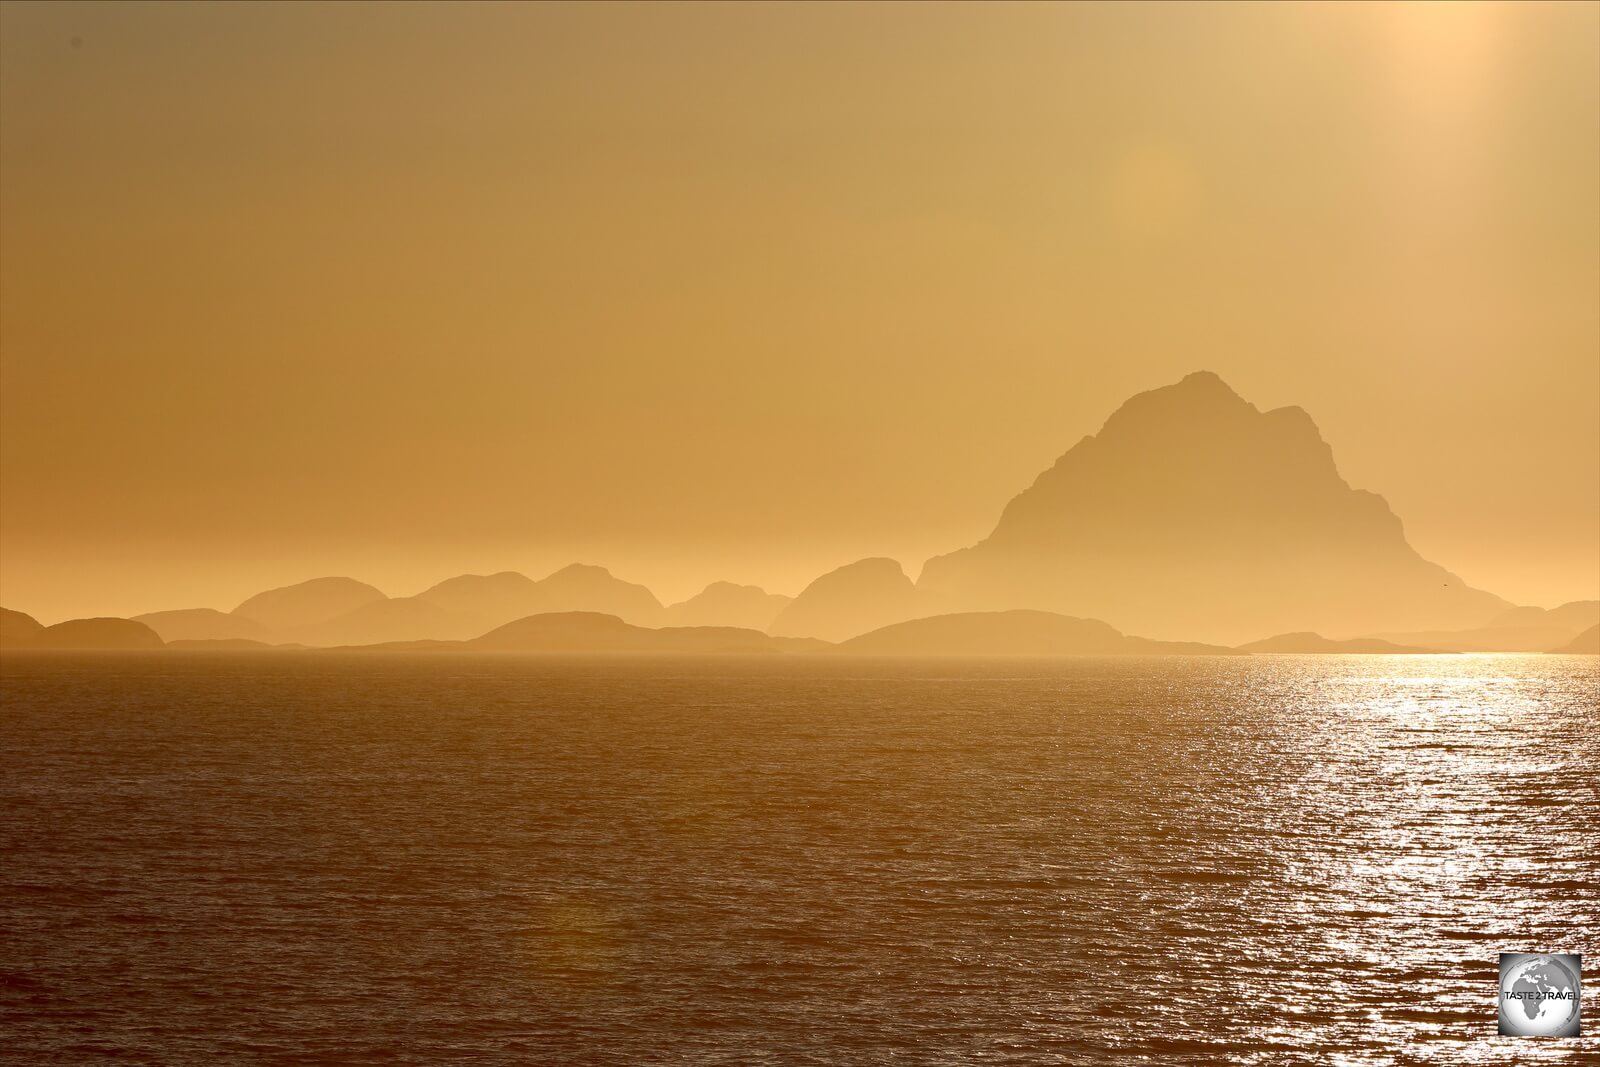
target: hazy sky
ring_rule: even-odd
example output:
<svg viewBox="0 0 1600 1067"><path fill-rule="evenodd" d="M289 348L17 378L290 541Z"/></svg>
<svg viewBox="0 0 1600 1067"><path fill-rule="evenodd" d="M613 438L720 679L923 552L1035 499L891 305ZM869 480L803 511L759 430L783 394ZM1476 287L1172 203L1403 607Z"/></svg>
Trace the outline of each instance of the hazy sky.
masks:
<svg viewBox="0 0 1600 1067"><path fill-rule="evenodd" d="M403 595L453 573L599 562L673 600L721 577L793 592L819 571L870 554L920 561L982 537L1006 501L1129 395L1208 367L1262 408L1297 403L1313 413L1350 483L1385 494L1422 554L1517 602L1550 604L1600 593L1600 6L917 6L3 5L0 32L0 603L44 617L234 603L255 590L325 573L351 574Z"/></svg>

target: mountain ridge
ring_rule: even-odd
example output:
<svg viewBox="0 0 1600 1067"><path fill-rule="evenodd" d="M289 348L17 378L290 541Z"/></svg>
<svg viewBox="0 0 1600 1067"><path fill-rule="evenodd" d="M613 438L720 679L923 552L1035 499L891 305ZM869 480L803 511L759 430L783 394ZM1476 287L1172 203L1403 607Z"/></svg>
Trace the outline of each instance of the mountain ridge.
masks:
<svg viewBox="0 0 1600 1067"><path fill-rule="evenodd" d="M137 615L164 640L330 645L466 640L518 619L567 612L599 612L638 626L731 626L776 636L845 641L896 623L934 616L1028 610L1105 621L1122 630L1230 647L1273 633L1279 643L1327 649L1357 641L1427 650L1544 652L1600 621L1600 601L1578 601L1552 609L1514 606L1425 559L1406 541L1403 524L1380 495L1348 484L1312 416L1298 405L1259 410L1212 371L1196 371L1171 384L1134 394L1113 410L1096 433L1083 436L1005 505L988 537L925 562L914 582L898 561L877 555L845 564L815 578L793 599L729 582L712 582L696 595L666 607L648 587L617 578L605 567L575 562L536 581L515 570L448 577L409 597L394 597L350 577L323 577L257 593L229 612L199 607ZM7 643L25 642L25 624L17 620Z"/></svg>
<svg viewBox="0 0 1600 1067"><path fill-rule="evenodd" d="M1397 629L1385 621L1427 618L1476 624L1512 606L1420 557L1405 539L1402 524L1380 495L1351 487L1338 472L1331 447L1302 407L1257 410L1211 371L1129 397L1095 433L1082 438L1006 505L991 534L976 544L926 561L916 586L947 611L1028 607L1111 620L1118 627L1232 644L1260 633L1306 631L1358 634Z"/></svg>

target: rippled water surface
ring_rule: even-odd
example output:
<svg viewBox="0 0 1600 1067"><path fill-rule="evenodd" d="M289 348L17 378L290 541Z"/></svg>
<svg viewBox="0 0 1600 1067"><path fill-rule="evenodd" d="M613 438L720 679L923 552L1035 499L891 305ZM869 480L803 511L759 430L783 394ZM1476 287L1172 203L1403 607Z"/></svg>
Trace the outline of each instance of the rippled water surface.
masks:
<svg viewBox="0 0 1600 1067"><path fill-rule="evenodd" d="M1498 951L1582 951L1600 983L1600 673L1593 657L1169 657L956 663L801 660L563 660L463 655L167 654L5 656L0 741L0 1057L23 1063L693 1063L1498 1063L1593 1056L1600 1011L1590 993L1586 1038L1564 1041L1495 1037Z"/></svg>

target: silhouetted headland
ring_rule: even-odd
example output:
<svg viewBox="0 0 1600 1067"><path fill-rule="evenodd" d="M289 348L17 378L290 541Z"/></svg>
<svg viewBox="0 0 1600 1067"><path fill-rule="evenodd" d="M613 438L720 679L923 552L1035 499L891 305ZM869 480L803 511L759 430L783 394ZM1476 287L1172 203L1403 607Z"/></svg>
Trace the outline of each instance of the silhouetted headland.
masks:
<svg viewBox="0 0 1600 1067"><path fill-rule="evenodd" d="M1566 654L1577 654L1600 655L1600 624L1585 630L1565 645L1549 650L1555 653Z"/></svg>
<svg viewBox="0 0 1600 1067"><path fill-rule="evenodd" d="M23 612L0 607L0 648L30 647L35 639L45 627L31 616Z"/></svg>
<svg viewBox="0 0 1600 1067"><path fill-rule="evenodd" d="M560 612L534 615L508 623L472 640L396 642L351 647L370 651L472 651L585 654L604 653L765 654L793 651L813 651L829 647L826 642L771 636L757 630L732 627L638 627L612 615L593 612Z"/></svg>
<svg viewBox="0 0 1600 1067"><path fill-rule="evenodd" d="M129 619L105 617L70 620L46 627L33 636L26 647L41 649L118 650L161 649L165 645L158 634L145 624Z"/></svg>
<svg viewBox="0 0 1600 1067"><path fill-rule="evenodd" d="M474 647L487 650L693 652L697 653L798 651L825 647L823 642L772 636L757 630L732 627L670 627L653 629L629 624L620 618L591 612L568 612L538 615L510 623L468 643Z"/></svg>
<svg viewBox="0 0 1600 1067"><path fill-rule="evenodd" d="M1299 654L1415 654L1436 653L1449 650L1432 649L1402 645L1376 638L1360 638L1341 640L1329 639L1310 631L1284 634L1238 646L1241 651L1256 653Z"/></svg>
<svg viewBox="0 0 1600 1067"><path fill-rule="evenodd" d="M1154 654L1236 654L1232 648L1195 643L1158 641L1124 635L1102 620L1076 618L1035 610L1015 610L1003 612L956 613L896 623L840 643L837 650L844 653L899 656L1023 656L1040 657L1081 655Z"/></svg>
<svg viewBox="0 0 1600 1067"><path fill-rule="evenodd" d="M255 640L239 638L229 639L179 639L166 642L166 648L179 651L244 651L300 648L306 646L294 645L274 645Z"/></svg>

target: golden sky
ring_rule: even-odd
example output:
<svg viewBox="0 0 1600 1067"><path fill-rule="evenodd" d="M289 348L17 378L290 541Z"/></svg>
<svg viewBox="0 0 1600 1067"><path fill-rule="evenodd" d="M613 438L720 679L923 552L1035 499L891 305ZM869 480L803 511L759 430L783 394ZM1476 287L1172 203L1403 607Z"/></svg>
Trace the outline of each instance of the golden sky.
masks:
<svg viewBox="0 0 1600 1067"><path fill-rule="evenodd" d="M1386 495L1422 554L1512 601L1550 605L1600 591L1600 5L565 6L4 4L0 26L0 602L45 618L235 603L254 590L320 574L351 574L400 595L460 572L518 568L537 578L571 560L600 563L675 600L721 577L792 593L820 571L870 554L920 561L983 537L1008 499L1129 396L1207 367L1258 406L1304 405L1332 444L1347 481Z"/></svg>

